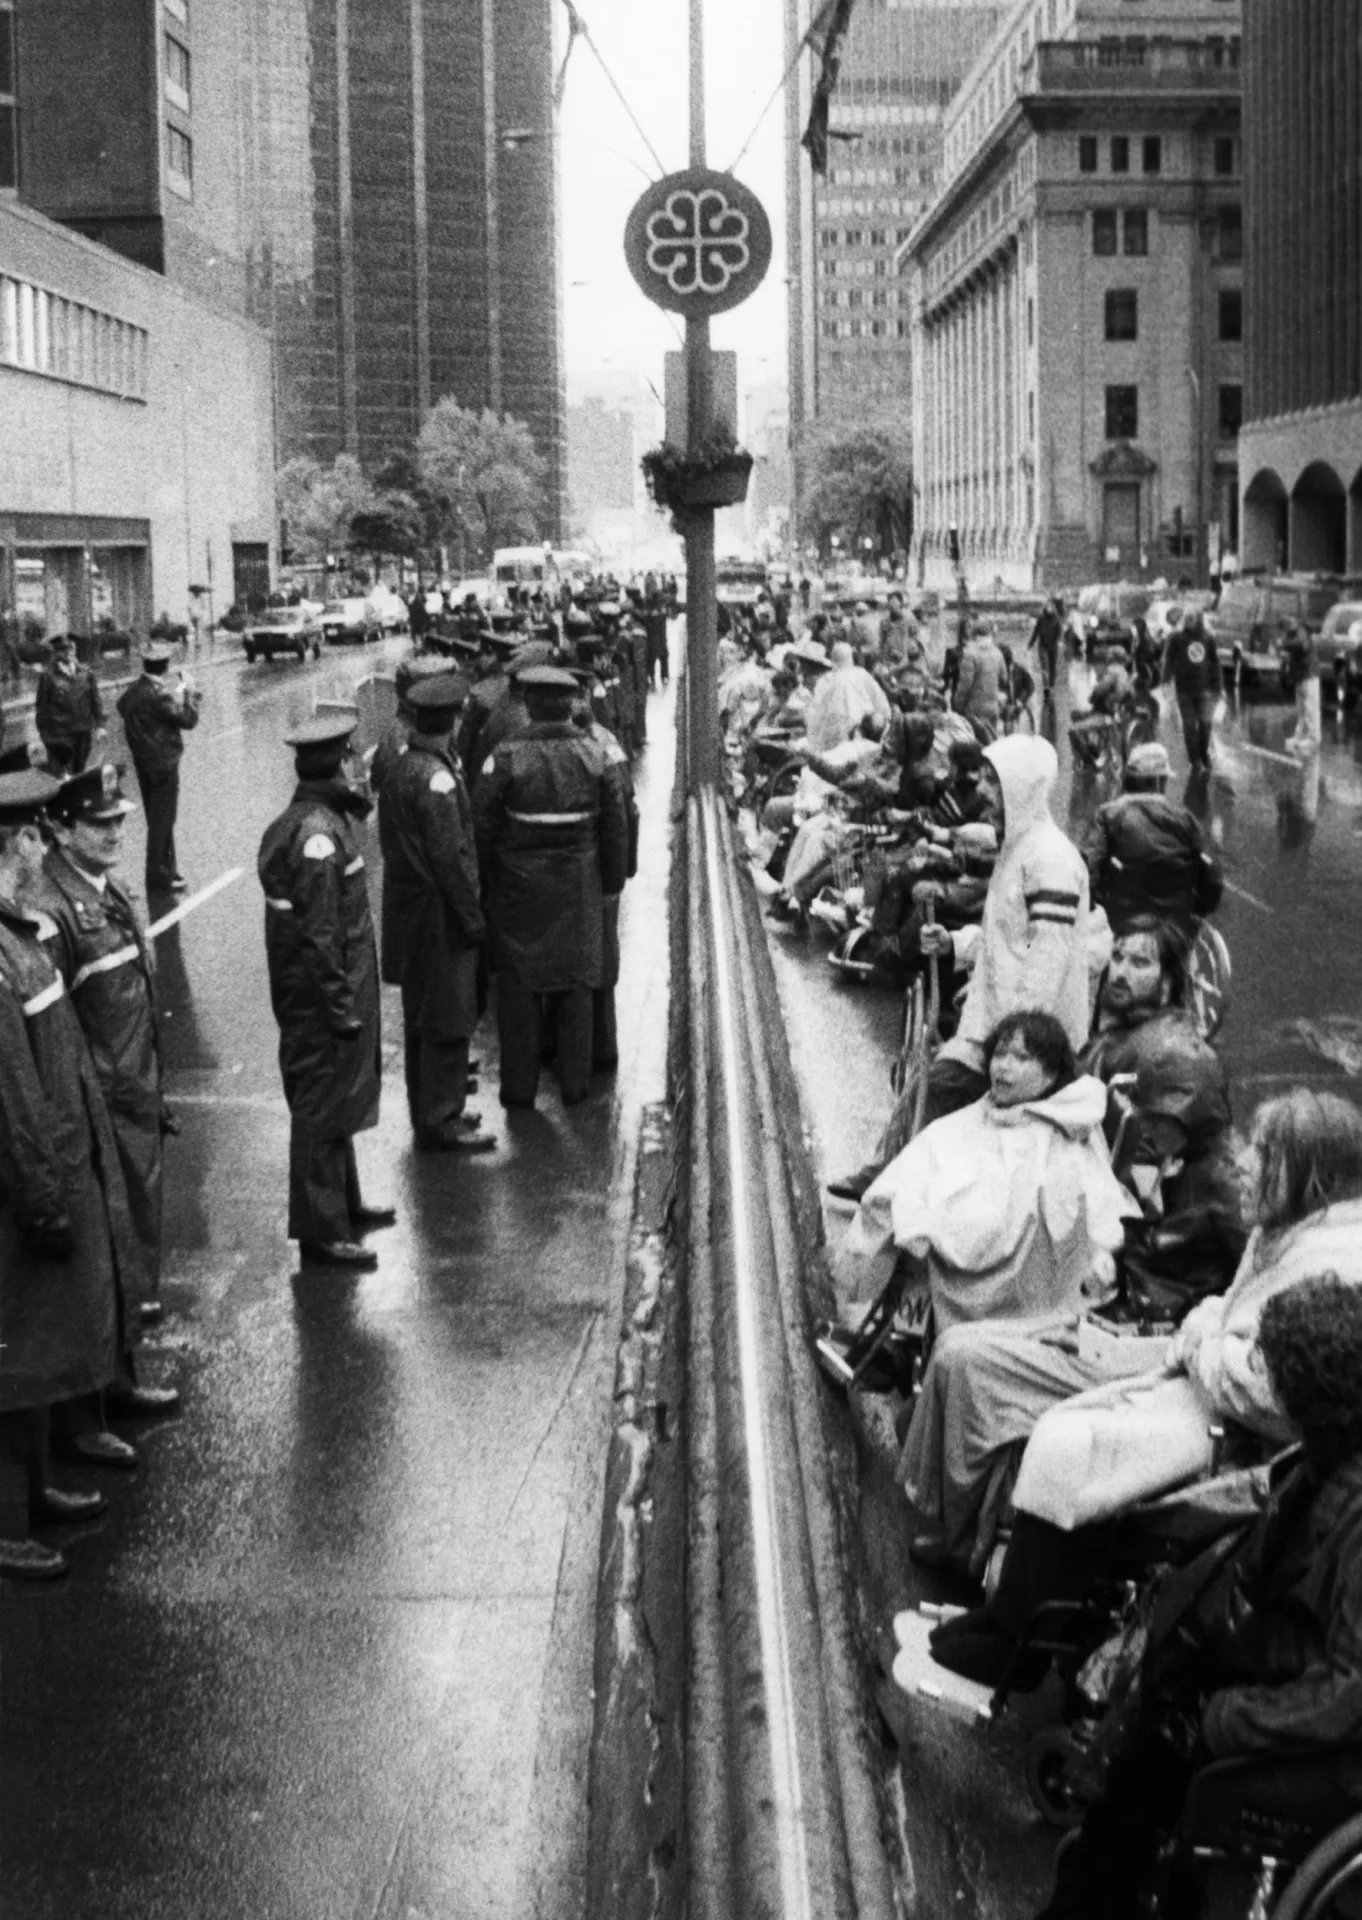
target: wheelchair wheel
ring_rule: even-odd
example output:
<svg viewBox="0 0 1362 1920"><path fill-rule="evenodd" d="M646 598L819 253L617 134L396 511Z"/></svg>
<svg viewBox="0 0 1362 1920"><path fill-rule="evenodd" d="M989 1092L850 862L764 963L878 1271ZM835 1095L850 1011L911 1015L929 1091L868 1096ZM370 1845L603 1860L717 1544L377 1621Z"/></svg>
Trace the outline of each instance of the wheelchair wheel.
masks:
<svg viewBox="0 0 1362 1920"><path fill-rule="evenodd" d="M761 788L757 809L758 820L765 806L776 799L794 794L804 763L798 756L792 756L779 764Z"/></svg>
<svg viewBox="0 0 1362 1920"><path fill-rule="evenodd" d="M1306 1856L1272 1910L1272 1920L1356 1920L1362 1913L1362 1815L1357 1815L1332 1832Z"/></svg>
<svg viewBox="0 0 1362 1920"><path fill-rule="evenodd" d="M1025 1759L1026 1785L1031 1801L1046 1823L1063 1831L1080 1826L1087 1809L1087 1801L1076 1791L1075 1774L1081 1754L1071 1732L1063 1727L1051 1726L1039 1730L1028 1742Z"/></svg>
<svg viewBox="0 0 1362 1920"><path fill-rule="evenodd" d="M898 1055L891 1071L891 1087L896 1094L901 1093L908 1068L918 1055L926 1016L925 986L921 973L916 973L904 998Z"/></svg>

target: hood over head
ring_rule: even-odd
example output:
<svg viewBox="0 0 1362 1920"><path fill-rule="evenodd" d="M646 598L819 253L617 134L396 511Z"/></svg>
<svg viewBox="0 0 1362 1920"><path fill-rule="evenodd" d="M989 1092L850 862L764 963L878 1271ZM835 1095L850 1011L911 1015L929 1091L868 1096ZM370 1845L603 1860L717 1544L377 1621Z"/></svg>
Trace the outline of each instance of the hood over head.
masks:
<svg viewBox="0 0 1362 1920"><path fill-rule="evenodd" d="M1007 1108L999 1108L988 1102L989 1118L997 1125L1008 1126L1022 1124L1026 1115L1042 1119L1070 1138L1079 1139L1102 1125L1107 1109L1107 1088L1101 1080L1091 1075L1082 1075L1063 1087L1055 1089L1038 1099Z"/></svg>
<svg viewBox="0 0 1362 1920"><path fill-rule="evenodd" d="M837 670L850 668L854 666L854 656L852 646L845 642L839 642L833 645L830 656L832 668Z"/></svg>
<svg viewBox="0 0 1362 1920"><path fill-rule="evenodd" d="M1058 774L1058 759L1052 744L1042 738L1014 733L995 741L985 748L984 756L998 776L1004 803L1003 846L1011 845L1034 826L1050 818L1050 803Z"/></svg>

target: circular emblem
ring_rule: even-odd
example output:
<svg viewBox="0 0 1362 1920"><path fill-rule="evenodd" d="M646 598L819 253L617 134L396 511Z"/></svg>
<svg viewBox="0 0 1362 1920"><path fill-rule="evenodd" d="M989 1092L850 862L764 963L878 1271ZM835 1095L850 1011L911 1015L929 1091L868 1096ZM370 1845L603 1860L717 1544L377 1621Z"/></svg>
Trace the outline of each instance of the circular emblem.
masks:
<svg viewBox="0 0 1362 1920"><path fill-rule="evenodd" d="M1187 659L1191 665L1200 665L1205 659L1205 649L1201 641L1192 641L1187 648Z"/></svg>
<svg viewBox="0 0 1362 1920"><path fill-rule="evenodd" d="M699 318L736 307L758 287L768 268L773 244L769 222L759 199L731 175L703 169L692 169L669 176L648 189L636 204L625 227L625 254L631 273L646 296L662 308Z"/></svg>

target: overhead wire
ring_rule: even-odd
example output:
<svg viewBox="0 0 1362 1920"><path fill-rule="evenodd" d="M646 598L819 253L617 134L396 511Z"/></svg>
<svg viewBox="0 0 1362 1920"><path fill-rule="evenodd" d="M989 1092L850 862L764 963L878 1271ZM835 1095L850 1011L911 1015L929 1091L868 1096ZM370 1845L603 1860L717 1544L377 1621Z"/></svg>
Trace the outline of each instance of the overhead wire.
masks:
<svg viewBox="0 0 1362 1920"><path fill-rule="evenodd" d="M797 68L807 44L807 35L800 40L794 53L779 81L763 107L736 158L726 171L735 173L754 141L772 107L788 85Z"/></svg>
<svg viewBox="0 0 1362 1920"><path fill-rule="evenodd" d="M569 6L575 22L575 30L583 38L598 62L604 75L649 154L658 171L658 177L665 176L668 170L658 154L642 124L608 65L595 41L588 24L576 10Z"/></svg>

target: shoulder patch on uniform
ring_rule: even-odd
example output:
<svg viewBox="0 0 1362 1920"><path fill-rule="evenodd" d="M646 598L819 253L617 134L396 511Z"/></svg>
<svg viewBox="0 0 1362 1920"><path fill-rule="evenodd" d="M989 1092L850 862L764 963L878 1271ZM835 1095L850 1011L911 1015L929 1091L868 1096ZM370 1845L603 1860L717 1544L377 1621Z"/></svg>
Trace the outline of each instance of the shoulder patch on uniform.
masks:
<svg viewBox="0 0 1362 1920"><path fill-rule="evenodd" d="M441 768L434 773L429 782L429 790L438 794L445 794L454 790L456 784L453 774L447 769Z"/></svg>
<svg viewBox="0 0 1362 1920"><path fill-rule="evenodd" d="M32 916L36 924L37 936L40 942L47 942L56 938L59 933L58 922L44 911L38 910Z"/></svg>
<svg viewBox="0 0 1362 1920"><path fill-rule="evenodd" d="M622 764L627 761L627 757L622 748L613 739L605 746L607 764Z"/></svg>
<svg viewBox="0 0 1362 1920"><path fill-rule="evenodd" d="M332 857L336 851L335 843L324 833L319 832L310 836L305 843L303 849L304 857L316 860L322 860Z"/></svg>
<svg viewBox="0 0 1362 1920"><path fill-rule="evenodd" d="M495 757L490 755L488 756L481 769L481 773L484 777L489 775L495 770Z"/></svg>

